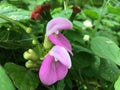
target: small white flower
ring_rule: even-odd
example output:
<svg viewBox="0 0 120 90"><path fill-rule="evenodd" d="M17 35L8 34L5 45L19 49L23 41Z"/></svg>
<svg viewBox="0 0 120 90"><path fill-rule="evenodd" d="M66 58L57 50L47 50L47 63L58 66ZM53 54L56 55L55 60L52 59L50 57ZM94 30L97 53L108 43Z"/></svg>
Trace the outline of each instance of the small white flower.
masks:
<svg viewBox="0 0 120 90"><path fill-rule="evenodd" d="M91 28L93 26L91 21L89 20L85 20L83 23L83 25L87 28Z"/></svg>
<svg viewBox="0 0 120 90"><path fill-rule="evenodd" d="M89 35L84 35L83 40L85 41L89 41L90 37Z"/></svg>

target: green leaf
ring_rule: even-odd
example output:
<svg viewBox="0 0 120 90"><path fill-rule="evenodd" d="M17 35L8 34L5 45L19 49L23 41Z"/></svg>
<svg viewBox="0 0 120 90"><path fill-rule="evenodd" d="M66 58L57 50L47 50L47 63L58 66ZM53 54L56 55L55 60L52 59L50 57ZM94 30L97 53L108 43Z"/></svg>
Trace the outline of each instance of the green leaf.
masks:
<svg viewBox="0 0 120 90"><path fill-rule="evenodd" d="M90 63L89 66L85 67L85 68L83 68L83 72L82 73L85 74L86 76L88 76L88 77L95 77L98 78L99 75L100 58L95 56L92 61L92 58L90 60L88 59L88 61ZM89 58L90 58L90 57Z"/></svg>
<svg viewBox="0 0 120 90"><path fill-rule="evenodd" d="M115 90L120 90L120 75L119 77L116 81L114 85Z"/></svg>
<svg viewBox="0 0 120 90"><path fill-rule="evenodd" d="M17 29L21 32L18 32L14 31L15 28L10 29L10 31L8 31L4 29L1 28L0 31L0 46L1 48L10 49L26 48L31 48L33 46L31 42L32 40L30 36L21 30L19 29Z"/></svg>
<svg viewBox="0 0 120 90"><path fill-rule="evenodd" d="M5 66L5 68L9 75L13 81L16 87L20 90L35 90L37 87L39 83L39 81L38 76L30 71L26 70L24 67L17 65L13 63L6 63Z"/></svg>
<svg viewBox="0 0 120 90"><path fill-rule="evenodd" d="M69 40L76 42L78 42L83 44L84 43L84 39L83 41L82 36L80 32L78 31L70 31L70 32L65 34ZM72 36L72 37L71 38L71 36Z"/></svg>
<svg viewBox="0 0 120 90"><path fill-rule="evenodd" d="M82 29L84 25L83 24L82 22L75 20L73 22L75 28L79 29L78 30Z"/></svg>
<svg viewBox="0 0 120 90"><path fill-rule="evenodd" d="M53 18L58 17L60 17L69 18L72 13L72 10L70 9L66 9L68 10L62 10L58 12L59 11L55 10L53 12L53 16L52 14ZM56 12L55 13L55 11L56 11Z"/></svg>
<svg viewBox="0 0 120 90"><path fill-rule="evenodd" d="M119 22L112 20L104 19L102 20L103 24L104 24L110 27L119 26L120 24L120 23L117 23Z"/></svg>
<svg viewBox="0 0 120 90"><path fill-rule="evenodd" d="M113 7L113 6L109 4L108 7L108 11L111 13L115 14L120 15L120 7Z"/></svg>
<svg viewBox="0 0 120 90"><path fill-rule="evenodd" d="M55 90L64 90L65 85L64 80L62 80L58 82L57 85L57 89Z"/></svg>
<svg viewBox="0 0 120 90"><path fill-rule="evenodd" d="M113 82L114 81L117 79L120 73L120 70L118 68L115 64L116 63L111 62L110 60L106 60L102 59L101 62L99 69L100 76L106 80L109 81Z"/></svg>
<svg viewBox="0 0 120 90"><path fill-rule="evenodd" d="M71 80L69 73L65 79L66 86L67 84L69 88L72 89L73 86L72 82L72 78Z"/></svg>
<svg viewBox="0 0 120 90"><path fill-rule="evenodd" d="M110 60L118 65L120 65L120 50L118 46L115 44L117 43L115 43L111 40L105 37L100 36L96 36L98 37L93 38L90 43L91 43L91 48L94 54L102 58Z"/></svg>
<svg viewBox="0 0 120 90"><path fill-rule="evenodd" d="M93 63L95 59L93 55L86 52L80 52L75 54L73 55L75 56L71 57L73 62L72 61L73 65L73 66L76 70L87 67Z"/></svg>
<svg viewBox="0 0 120 90"><path fill-rule="evenodd" d="M22 10L24 9L19 9L16 7L9 4L0 4L0 14L2 14L6 16L15 20L26 20L30 18L30 11ZM8 22L2 19L0 19L0 23L3 23Z"/></svg>
<svg viewBox="0 0 120 90"><path fill-rule="evenodd" d="M99 17L99 15L96 11L92 10L85 10L82 12L86 13L84 14L91 18L95 19Z"/></svg>
<svg viewBox="0 0 120 90"><path fill-rule="evenodd" d="M87 52L91 54L93 53L89 50L89 49L79 45L74 43L72 46L73 46L73 50L77 53L82 52Z"/></svg>
<svg viewBox="0 0 120 90"><path fill-rule="evenodd" d="M44 3L46 1L44 0L22 0L27 3L25 4L29 4L28 7L31 11L32 10L38 5L40 5ZM18 1L19 1L20 0L18 0Z"/></svg>
<svg viewBox="0 0 120 90"><path fill-rule="evenodd" d="M3 67L1 65L0 67L0 90L15 90L15 89L10 79L7 75Z"/></svg>

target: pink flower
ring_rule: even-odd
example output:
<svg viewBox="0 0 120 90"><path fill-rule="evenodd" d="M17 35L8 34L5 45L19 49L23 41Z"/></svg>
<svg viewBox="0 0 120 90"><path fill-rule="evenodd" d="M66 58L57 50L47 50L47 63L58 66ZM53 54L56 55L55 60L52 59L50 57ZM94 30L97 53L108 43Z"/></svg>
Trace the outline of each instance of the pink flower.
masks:
<svg viewBox="0 0 120 90"><path fill-rule="evenodd" d="M69 68L71 68L71 60L69 55L65 48L64 48L60 46L54 46L49 53L44 59L40 68L39 75L41 82L46 85L51 85L58 81L59 80L63 79L66 75L68 71Z"/></svg>
<svg viewBox="0 0 120 90"><path fill-rule="evenodd" d="M48 22L46 29L46 34L51 42L56 45L62 46L63 47L72 54L72 50L71 45L67 38L62 34L61 35L60 30L68 30L72 29L72 23L67 19L60 17L56 18L55 18Z"/></svg>

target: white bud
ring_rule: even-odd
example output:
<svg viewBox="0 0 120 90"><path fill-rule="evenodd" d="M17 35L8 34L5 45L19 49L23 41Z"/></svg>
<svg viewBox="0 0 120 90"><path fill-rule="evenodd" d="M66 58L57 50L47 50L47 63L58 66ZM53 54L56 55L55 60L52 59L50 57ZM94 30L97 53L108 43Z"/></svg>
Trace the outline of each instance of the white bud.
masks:
<svg viewBox="0 0 120 90"><path fill-rule="evenodd" d="M93 26L91 21L89 20L85 20L83 23L83 25L87 28L91 28Z"/></svg>
<svg viewBox="0 0 120 90"><path fill-rule="evenodd" d="M84 35L83 40L85 41L89 41L90 37L89 35Z"/></svg>

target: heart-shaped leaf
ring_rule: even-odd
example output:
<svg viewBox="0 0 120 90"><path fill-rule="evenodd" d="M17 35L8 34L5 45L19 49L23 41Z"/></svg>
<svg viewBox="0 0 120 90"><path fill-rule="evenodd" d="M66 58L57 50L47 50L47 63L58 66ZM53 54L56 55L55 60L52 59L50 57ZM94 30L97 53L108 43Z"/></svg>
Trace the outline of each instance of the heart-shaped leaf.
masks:
<svg viewBox="0 0 120 90"><path fill-rule="evenodd" d="M102 58L113 61L115 63L118 65L120 65L120 50L116 43L115 43L111 40L105 37L99 36L96 37L91 40L91 48L94 54Z"/></svg>
<svg viewBox="0 0 120 90"><path fill-rule="evenodd" d="M9 75L13 81L15 85L18 89L19 90L35 90L37 87L39 83L39 81L38 76L34 73L19 65L17 65L13 63L6 63L5 66L5 68Z"/></svg>

